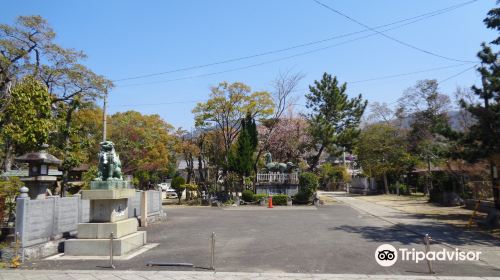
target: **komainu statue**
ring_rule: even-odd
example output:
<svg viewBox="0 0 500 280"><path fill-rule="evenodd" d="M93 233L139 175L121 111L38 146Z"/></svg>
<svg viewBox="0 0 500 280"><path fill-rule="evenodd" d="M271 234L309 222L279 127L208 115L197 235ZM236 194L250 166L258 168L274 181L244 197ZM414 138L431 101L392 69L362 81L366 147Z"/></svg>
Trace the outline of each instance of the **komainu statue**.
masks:
<svg viewBox="0 0 500 280"><path fill-rule="evenodd" d="M274 162L272 161L272 157L271 153L268 152L264 154L266 171L271 172L282 172L280 173L290 172L294 171L297 168L296 165L291 162L284 163Z"/></svg>
<svg viewBox="0 0 500 280"><path fill-rule="evenodd" d="M98 170L98 176L95 180L97 181L122 180L121 163L118 155L115 151L113 142L109 141L105 141L100 143L99 161Z"/></svg>

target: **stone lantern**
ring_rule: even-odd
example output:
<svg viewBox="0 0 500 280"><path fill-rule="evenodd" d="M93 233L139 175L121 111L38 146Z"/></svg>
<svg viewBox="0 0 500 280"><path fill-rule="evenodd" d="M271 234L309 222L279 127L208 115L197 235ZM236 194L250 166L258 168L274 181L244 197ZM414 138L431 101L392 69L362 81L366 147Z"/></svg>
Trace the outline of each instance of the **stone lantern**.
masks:
<svg viewBox="0 0 500 280"><path fill-rule="evenodd" d="M60 166L62 161L58 159L54 156L45 152L49 145L43 145L41 151L28 153L16 158L15 161L23 163L28 163L29 168L28 177L23 177L21 179L29 189L28 194L31 199L45 199L47 188L52 186L57 182L57 177L49 175L49 170L50 166Z"/></svg>

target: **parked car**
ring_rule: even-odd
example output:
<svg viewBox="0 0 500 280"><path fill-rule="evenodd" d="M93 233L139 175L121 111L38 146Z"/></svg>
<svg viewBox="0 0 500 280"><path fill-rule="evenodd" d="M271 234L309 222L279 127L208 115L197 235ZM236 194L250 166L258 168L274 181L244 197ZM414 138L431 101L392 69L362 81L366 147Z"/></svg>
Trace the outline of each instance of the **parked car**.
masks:
<svg viewBox="0 0 500 280"><path fill-rule="evenodd" d="M171 190L170 187L170 183L169 183L163 182L165 183L160 183L157 185L158 189L158 190L165 191Z"/></svg>
<svg viewBox="0 0 500 280"><path fill-rule="evenodd" d="M172 190L168 190L167 192L166 190L166 198L168 198L177 199L178 197L177 193L176 192Z"/></svg>

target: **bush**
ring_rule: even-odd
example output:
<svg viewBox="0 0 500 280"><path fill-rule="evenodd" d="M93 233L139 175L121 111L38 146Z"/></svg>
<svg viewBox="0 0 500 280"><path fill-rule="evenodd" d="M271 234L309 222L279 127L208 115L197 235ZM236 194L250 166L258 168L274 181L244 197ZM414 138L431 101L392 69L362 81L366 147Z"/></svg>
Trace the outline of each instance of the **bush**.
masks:
<svg viewBox="0 0 500 280"><path fill-rule="evenodd" d="M298 202L296 203L302 204L310 202L312 196L313 195L305 192L300 192L300 191L292 198L294 199L294 203Z"/></svg>
<svg viewBox="0 0 500 280"><path fill-rule="evenodd" d="M253 197L253 201L260 201L261 198L266 198L269 196L266 194L254 194Z"/></svg>
<svg viewBox="0 0 500 280"><path fill-rule="evenodd" d="M273 195L272 197L273 205L287 205L288 195L284 195L282 194L280 195Z"/></svg>
<svg viewBox="0 0 500 280"><path fill-rule="evenodd" d="M242 199L247 202L251 202L254 201L254 194L252 190L244 190L242 193Z"/></svg>
<svg viewBox="0 0 500 280"><path fill-rule="evenodd" d="M401 184L400 182L399 187L399 193L400 195L404 195L409 194L408 189L408 188L405 184ZM397 194L398 184L393 184L389 185L389 192L392 194Z"/></svg>
<svg viewBox="0 0 500 280"><path fill-rule="evenodd" d="M299 175L299 190L295 197L296 201L306 202L310 200L312 195L316 190L318 186L318 178L315 174L308 172L304 172Z"/></svg>
<svg viewBox="0 0 500 280"><path fill-rule="evenodd" d="M185 180L183 177L179 176L172 178L171 187L174 189L178 196L178 202L180 205L181 201L182 193L185 188Z"/></svg>

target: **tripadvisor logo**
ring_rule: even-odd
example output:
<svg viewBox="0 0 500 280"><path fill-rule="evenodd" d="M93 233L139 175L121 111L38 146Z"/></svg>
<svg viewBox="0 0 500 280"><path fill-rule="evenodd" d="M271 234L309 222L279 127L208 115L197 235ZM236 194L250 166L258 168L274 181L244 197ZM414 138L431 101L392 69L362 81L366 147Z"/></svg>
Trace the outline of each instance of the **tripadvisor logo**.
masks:
<svg viewBox="0 0 500 280"><path fill-rule="evenodd" d="M384 267L389 267L393 265L397 262L398 258L402 261L409 261L417 263L424 261L478 261L479 257L482 252L476 251L460 251L457 249L451 251L444 249L437 251L430 251L426 252L421 250L402 248L397 249L393 246L389 244L383 244L378 247L375 252L375 259L378 264Z"/></svg>

